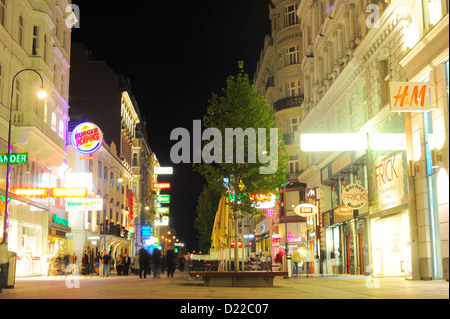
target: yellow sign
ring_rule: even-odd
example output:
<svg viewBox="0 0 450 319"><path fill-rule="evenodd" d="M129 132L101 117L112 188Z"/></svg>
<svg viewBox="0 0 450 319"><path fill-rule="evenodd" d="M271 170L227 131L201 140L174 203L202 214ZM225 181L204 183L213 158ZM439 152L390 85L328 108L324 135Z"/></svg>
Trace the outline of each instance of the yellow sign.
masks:
<svg viewBox="0 0 450 319"><path fill-rule="evenodd" d="M87 188L71 188L63 187L59 187L57 188L53 188L52 191L52 197L87 197Z"/></svg>

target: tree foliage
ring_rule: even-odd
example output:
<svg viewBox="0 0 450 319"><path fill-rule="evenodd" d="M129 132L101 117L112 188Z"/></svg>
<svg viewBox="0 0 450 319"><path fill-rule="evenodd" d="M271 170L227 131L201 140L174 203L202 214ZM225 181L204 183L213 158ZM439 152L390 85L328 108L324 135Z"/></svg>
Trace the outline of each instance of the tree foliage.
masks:
<svg viewBox="0 0 450 319"><path fill-rule="evenodd" d="M269 157L277 156L277 170L271 174L261 174L260 168L270 166L257 153L256 161L252 162L249 147L255 147L254 143L258 144L260 136L257 141L244 137L244 161L239 161L237 157L237 144L235 139L233 157L219 162L194 164L194 169L204 176L209 184L214 184L220 187L224 185L228 188L221 188L223 194L230 190L235 192L235 197L241 199L232 206L234 212L239 211L242 215L247 213L254 214L256 210L247 194L275 192L279 186L285 183L287 171L287 151L282 137L278 130L276 140L270 137L270 129L277 129L274 113L270 108L265 97L255 90L243 68L243 63L239 62L239 73L235 76L229 76L226 81L226 88L222 89L222 95L213 94L208 105L206 114L203 119L204 128L217 128L221 133L222 140L221 147L221 154L227 154L225 147L226 143L226 128L233 129L240 128L244 131L252 129L259 133L258 129L266 129L266 136L261 138L265 147L264 154ZM256 151L261 152L261 148L257 144ZM204 147L209 143L205 140ZM272 152L273 148L277 152Z"/></svg>

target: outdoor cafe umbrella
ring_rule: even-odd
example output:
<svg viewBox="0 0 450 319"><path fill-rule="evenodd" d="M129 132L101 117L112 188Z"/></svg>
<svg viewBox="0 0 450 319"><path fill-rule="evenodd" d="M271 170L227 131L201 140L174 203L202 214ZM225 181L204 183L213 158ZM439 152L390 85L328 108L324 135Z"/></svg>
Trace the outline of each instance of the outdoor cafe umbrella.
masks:
<svg viewBox="0 0 450 319"><path fill-rule="evenodd" d="M212 246L216 249L220 250L228 246L229 219L230 211L231 211L230 206L226 204L228 200L226 197L222 196L219 203L215 218L213 230L211 240L212 238Z"/></svg>

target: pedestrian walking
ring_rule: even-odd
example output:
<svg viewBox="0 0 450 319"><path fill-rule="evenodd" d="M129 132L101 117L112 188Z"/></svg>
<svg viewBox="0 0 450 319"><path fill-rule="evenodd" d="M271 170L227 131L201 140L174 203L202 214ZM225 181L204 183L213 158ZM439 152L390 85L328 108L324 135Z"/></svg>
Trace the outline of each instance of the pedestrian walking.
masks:
<svg viewBox="0 0 450 319"><path fill-rule="evenodd" d="M77 257L75 252L73 252L73 256L72 254L70 261L71 261L71 270L72 274L76 273L76 265Z"/></svg>
<svg viewBox="0 0 450 319"><path fill-rule="evenodd" d="M176 257L175 253L173 249L169 249L166 253L167 274L168 279L169 277L169 276L173 278L173 274L175 270L176 262Z"/></svg>
<svg viewBox="0 0 450 319"><path fill-rule="evenodd" d="M129 268L131 263L131 260L127 253L126 252L123 256L123 267L124 265L123 274L126 276L128 276L129 272Z"/></svg>
<svg viewBox="0 0 450 319"><path fill-rule="evenodd" d="M304 264L306 264L306 272L307 276L305 277L309 277L310 271L310 264L312 261L312 257L311 252L308 248L304 257Z"/></svg>
<svg viewBox="0 0 450 319"><path fill-rule="evenodd" d="M110 257L107 253L106 250L104 250L102 258L101 257L100 261L102 265L102 277L107 277L108 275L109 265L110 261Z"/></svg>
<svg viewBox="0 0 450 319"><path fill-rule="evenodd" d="M298 250L296 249L294 249L292 260L294 264L294 272L295 272L297 279L298 277L299 263L301 263L301 256Z"/></svg>
<svg viewBox="0 0 450 319"><path fill-rule="evenodd" d="M123 269L123 257L120 253L116 261L116 267L117 275L120 276L122 275Z"/></svg>
<svg viewBox="0 0 450 319"><path fill-rule="evenodd" d="M135 256L134 261L134 265L133 267L136 275L140 275L140 271L139 268L140 270L139 257L140 257L139 254Z"/></svg>
<svg viewBox="0 0 450 319"><path fill-rule="evenodd" d="M161 266L161 253L159 249L158 248L154 248L152 257L154 268L153 277L156 278L160 278L159 270Z"/></svg>
<svg viewBox="0 0 450 319"><path fill-rule="evenodd" d="M145 249L143 248L141 248L139 252L139 261L138 259L139 265L139 275L141 279L142 277L142 273L144 276L145 279L146 277L146 276L149 271L149 264L150 260L149 255Z"/></svg>

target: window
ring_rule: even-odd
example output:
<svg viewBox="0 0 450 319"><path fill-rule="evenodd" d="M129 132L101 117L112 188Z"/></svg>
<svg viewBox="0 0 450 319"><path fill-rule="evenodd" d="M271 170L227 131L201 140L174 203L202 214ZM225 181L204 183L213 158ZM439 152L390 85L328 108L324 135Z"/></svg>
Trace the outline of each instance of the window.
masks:
<svg viewBox="0 0 450 319"><path fill-rule="evenodd" d="M103 171L104 169L104 175L103 173L104 181L105 182L107 182L107 170L108 170L107 166L104 166Z"/></svg>
<svg viewBox="0 0 450 319"><path fill-rule="evenodd" d="M89 159L88 164L88 168L89 172L93 172L93 160L91 159Z"/></svg>
<svg viewBox="0 0 450 319"><path fill-rule="evenodd" d="M38 39L38 26L33 26L33 31L32 48L32 55L37 55Z"/></svg>
<svg viewBox="0 0 450 319"><path fill-rule="evenodd" d="M286 49L286 66L300 63L299 52L299 45L295 45L297 46L290 47Z"/></svg>
<svg viewBox="0 0 450 319"><path fill-rule="evenodd" d="M290 26L298 23L297 10L297 5L291 5L286 8L285 21L285 26Z"/></svg>
<svg viewBox="0 0 450 319"><path fill-rule="evenodd" d="M47 123L48 112L47 99L44 103L44 122Z"/></svg>
<svg viewBox="0 0 450 319"><path fill-rule="evenodd" d="M43 57L45 62L47 62L47 36L48 35L44 34L44 48Z"/></svg>
<svg viewBox="0 0 450 319"><path fill-rule="evenodd" d="M56 132L56 128L57 118L55 113L53 112L52 111L51 126L52 130L55 132Z"/></svg>
<svg viewBox="0 0 450 319"><path fill-rule="evenodd" d="M298 118L292 118L290 119L289 120L289 133L292 134L293 134L298 131L300 123L300 119Z"/></svg>
<svg viewBox="0 0 450 319"><path fill-rule="evenodd" d="M14 87L15 93L14 92L15 97L15 101L14 110L17 111L19 110L20 100L20 94L21 84L20 80L16 79L15 84L15 89Z"/></svg>
<svg viewBox="0 0 450 319"><path fill-rule="evenodd" d="M23 44L24 27L24 23L23 18L22 16L19 16L19 23L18 38L18 42L21 47Z"/></svg>
<svg viewBox="0 0 450 319"><path fill-rule="evenodd" d="M113 187L113 172L110 172L110 186Z"/></svg>
<svg viewBox="0 0 450 319"><path fill-rule="evenodd" d="M291 174L298 173L299 169L298 171L298 160L293 160L295 161L289 161L289 173Z"/></svg>
<svg viewBox="0 0 450 319"><path fill-rule="evenodd" d="M381 92L381 100L382 106L386 105L389 101L389 93L390 71L390 58L388 57L384 59L379 61L380 86Z"/></svg>
<svg viewBox="0 0 450 319"><path fill-rule="evenodd" d="M133 154L133 162L132 166L138 166L138 154L139 153L135 152Z"/></svg>
<svg viewBox="0 0 450 319"><path fill-rule="evenodd" d="M64 138L64 121L61 119L59 122L58 135L62 138Z"/></svg>
<svg viewBox="0 0 450 319"><path fill-rule="evenodd" d="M300 88L300 81L293 81L288 83L288 89L289 97L294 97L299 96L301 95Z"/></svg>
<svg viewBox="0 0 450 319"><path fill-rule="evenodd" d="M100 160L98 160L97 173L98 178L101 178L102 176L102 164Z"/></svg>
<svg viewBox="0 0 450 319"><path fill-rule="evenodd" d="M5 27L6 17L6 0L0 0L0 26L1 24L4 28Z"/></svg>

